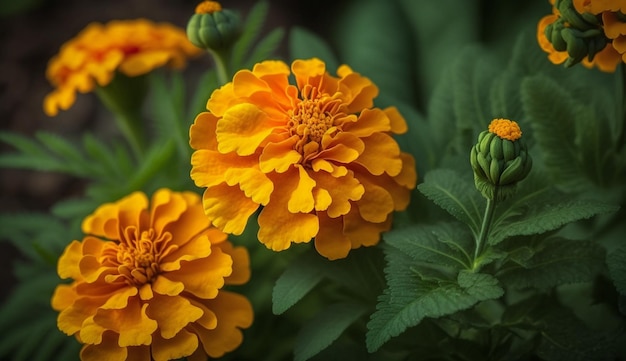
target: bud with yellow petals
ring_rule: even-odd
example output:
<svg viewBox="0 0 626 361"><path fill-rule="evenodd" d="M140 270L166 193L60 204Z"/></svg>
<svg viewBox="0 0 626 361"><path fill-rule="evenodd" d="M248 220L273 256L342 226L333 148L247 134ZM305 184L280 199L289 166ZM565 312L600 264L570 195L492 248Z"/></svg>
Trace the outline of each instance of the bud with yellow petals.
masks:
<svg viewBox="0 0 626 361"><path fill-rule="evenodd" d="M241 23L238 15L230 10L222 8L219 2L213 1L204 1L196 7L195 12L190 19L187 26L187 35L190 41L198 47L209 50L220 51L228 49L234 44L241 34Z"/></svg>
<svg viewBox="0 0 626 361"><path fill-rule="evenodd" d="M532 166L532 161L527 151L526 145L521 138L522 133L517 123L507 119L494 119L489 126L489 129L480 133L477 142L471 149L470 161L474 174L475 186L487 198L493 200L501 200L507 198L514 193L517 183L527 176Z"/></svg>

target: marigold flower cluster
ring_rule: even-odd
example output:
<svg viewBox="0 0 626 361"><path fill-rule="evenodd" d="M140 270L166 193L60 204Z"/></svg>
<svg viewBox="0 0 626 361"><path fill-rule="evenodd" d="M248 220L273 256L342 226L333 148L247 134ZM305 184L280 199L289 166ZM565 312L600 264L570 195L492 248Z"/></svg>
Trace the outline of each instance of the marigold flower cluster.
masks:
<svg viewBox="0 0 626 361"><path fill-rule="evenodd" d="M84 346L81 351L81 360L168 360L186 357L190 360L206 360L207 356L218 357L236 348L242 341L241 328L249 328L253 317L251 304L244 296L222 289L226 286L246 283L250 276L248 253L245 248L232 246L225 234L211 226L203 211L200 196L190 192L178 193L162 188L154 194L150 201L144 193L136 192L114 203L104 204L84 220L82 227L86 237L81 241L72 241L58 261L58 273L62 278L71 279L73 283L58 285L52 299L52 307L58 311L58 327L68 335L75 335Z"/></svg>
<svg viewBox="0 0 626 361"><path fill-rule="evenodd" d="M555 64L563 64L570 66L580 62L588 68L595 67L606 72L614 72L618 64L626 61L626 17L621 9L626 9L626 3L622 0L549 0L553 7L553 13L542 18L539 22L537 28L537 38L540 46L548 55L549 60Z"/></svg>
<svg viewBox="0 0 626 361"><path fill-rule="evenodd" d="M56 115L59 110L67 110L74 104L77 91L83 93L91 92L97 85L103 87L109 84L117 71L131 77L142 75L162 66L177 68L183 67L189 57L199 55L201 50L193 45L187 38L184 30L167 23L157 24L145 19L117 20L106 24L92 23L74 38L64 44L57 55L50 60L46 72L47 79L56 88L44 98L44 112L50 116Z"/></svg>
<svg viewBox="0 0 626 361"><path fill-rule="evenodd" d="M294 60L290 67L282 61L265 61L255 65L252 71L242 70L236 73L232 81L214 92L206 104L209 111L198 115L190 130L190 144L193 149L191 176L197 186L206 188L203 198L205 212L215 226L228 233L241 234L249 218L258 210L258 240L274 251L286 250L293 243L303 243L315 238L315 247L320 254L330 259L345 258L351 249L378 244L381 232L391 229L391 213L406 208L417 178L413 158L400 150L392 135L406 132L406 122L395 107L381 109L373 107L373 99L378 93L377 87L369 80L344 65L337 70L338 77L331 76L320 59ZM295 84L289 84L290 75L295 78Z"/></svg>

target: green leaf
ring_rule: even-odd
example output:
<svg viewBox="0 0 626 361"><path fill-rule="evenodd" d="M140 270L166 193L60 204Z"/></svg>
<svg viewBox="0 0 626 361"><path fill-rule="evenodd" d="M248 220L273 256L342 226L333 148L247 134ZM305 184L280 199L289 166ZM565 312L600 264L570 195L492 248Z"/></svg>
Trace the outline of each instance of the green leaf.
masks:
<svg viewBox="0 0 626 361"><path fill-rule="evenodd" d="M190 156L190 152L188 136L189 126L192 124L190 119L185 118L185 85L181 73L173 73L169 81L165 79L162 73L152 73L149 78L152 92L151 103L150 109L152 109L151 117L154 121L155 126L158 132L158 136L155 142L161 144L164 140L173 139L176 145L178 152L182 159L186 159Z"/></svg>
<svg viewBox="0 0 626 361"><path fill-rule="evenodd" d="M412 269L416 266L413 258L390 246L388 254L388 265L386 269L388 287L380 297L376 310L367 325L368 329L366 340L367 347L370 352L376 351L386 342L392 338L399 335L408 328L418 325L425 317L437 318L470 308L478 302L489 299L495 299L501 297L504 292L492 275L462 271L455 278L440 279L424 279Z"/></svg>
<svg viewBox="0 0 626 361"><path fill-rule="evenodd" d="M326 41L315 34L304 28L296 26L290 30L289 41L290 59L306 59L314 57L318 58L325 62L327 71L334 73L338 67L339 63L333 51Z"/></svg>
<svg viewBox="0 0 626 361"><path fill-rule="evenodd" d="M618 292L623 295L626 295L626 246L622 246L610 252L607 256L606 262L608 267L611 278Z"/></svg>
<svg viewBox="0 0 626 361"><path fill-rule="evenodd" d="M498 214L494 220L488 243L494 245L511 236L540 234L557 229L569 223L599 215L617 211L617 206L591 200L580 199L565 195L546 186L527 192L518 192L523 194L504 203L497 210Z"/></svg>
<svg viewBox="0 0 626 361"><path fill-rule="evenodd" d="M59 255L65 246L73 239L65 224L58 219L48 214L44 214L34 213L30 214L26 213L8 214L0 214L0 232L2 232L0 239L8 241L13 245L24 255L33 260L41 260L41 256L35 248L34 245L42 247L48 251Z"/></svg>
<svg viewBox="0 0 626 361"><path fill-rule="evenodd" d="M469 180L462 177L455 171L446 169L430 170L426 175L422 184L418 185L418 190L428 198L462 222L468 225L475 236L480 232L481 219L485 201Z"/></svg>
<svg viewBox="0 0 626 361"><path fill-rule="evenodd" d="M471 269L472 262L473 242L472 238L460 224L456 223L437 223L439 224L425 226L421 225L404 228L395 229L387 233L385 237L388 244L400 250L414 259L414 260L436 265L449 267L456 270L465 269Z"/></svg>
<svg viewBox="0 0 626 361"><path fill-rule="evenodd" d="M614 349L615 341L617 337L617 333L611 332L611 333L590 329L570 311L565 309L559 309L546 313L541 320L545 327L542 331L540 341L536 351L537 355L542 359L548 361L604 361L615 360Z"/></svg>
<svg viewBox="0 0 626 361"><path fill-rule="evenodd" d="M269 3L266 1L258 1L250 10L244 23L240 37L234 45L233 48L231 64L234 69L243 69L246 62L245 58L260 33L269 9Z"/></svg>
<svg viewBox="0 0 626 361"><path fill-rule="evenodd" d="M52 208L51 211L52 214L58 217L66 219L82 219L95 210L100 204L92 199L86 198L75 198L73 199L65 199L56 203Z"/></svg>
<svg viewBox="0 0 626 361"><path fill-rule="evenodd" d="M277 315L281 314L297 303L301 299L323 279L323 272L318 268L314 258L305 253L305 255L290 264L290 265L277 280L274 286L272 294L272 312Z"/></svg>
<svg viewBox="0 0 626 361"><path fill-rule="evenodd" d="M210 69L201 75L197 81L195 89L193 92L188 111L187 118L190 124L200 112L206 111L207 102L214 90L218 88L217 77L214 69Z"/></svg>
<svg viewBox="0 0 626 361"><path fill-rule="evenodd" d="M107 173L112 179L114 175L118 179L125 179L125 176L133 170L131 166L125 167L127 163L118 162L114 153L103 143L90 133L85 133L83 137L83 146L91 161L98 165L98 168ZM130 159L131 156L127 153L126 157Z"/></svg>
<svg viewBox="0 0 626 361"><path fill-rule="evenodd" d="M428 133L434 144L434 151L432 163L436 166L446 155L450 155L454 149L453 145L459 143L456 137L460 136L459 132L450 132L449 129L455 129L457 123L453 105L454 94L453 89L456 80L451 72L444 72L435 87L429 100L427 110L427 118L431 129Z"/></svg>
<svg viewBox="0 0 626 361"><path fill-rule="evenodd" d="M524 79L522 83L521 94L524 110L534 130L534 136L542 151L542 156L547 170L558 185L573 191L581 191L591 187L591 183L582 168L580 151L575 142L577 136L575 125L578 117L589 117L589 109L582 103L574 100L570 94L555 81L544 76L538 75Z"/></svg>
<svg viewBox="0 0 626 361"><path fill-rule="evenodd" d="M366 312L367 308L361 304L355 303L338 303L326 307L316 314L314 318L304 324L296 339L294 351L296 361L304 361L314 356L325 349L341 336L343 332Z"/></svg>
<svg viewBox="0 0 626 361"><path fill-rule="evenodd" d="M408 104L412 104L417 97L417 93L413 67L415 63L412 44L411 29L406 15L395 1L356 1L350 3L344 10L344 14L351 14L340 18L333 34L341 61L347 64L355 71L371 79L378 87L381 94L386 94L389 100L398 99Z"/></svg>
<svg viewBox="0 0 626 361"><path fill-rule="evenodd" d="M508 286L522 289L529 288L536 288L542 290L546 290L559 285L593 280L601 271L604 265L605 251L600 245L589 241L574 241L556 237L542 240L535 249L525 248L527 252L532 252L532 256L528 255L523 258L518 258L504 265L499 271L497 277Z"/></svg>
<svg viewBox="0 0 626 361"><path fill-rule="evenodd" d="M266 60L272 56L279 46L281 42L284 37L285 33L284 29L280 28L275 28L268 33L264 38L260 40L254 48L246 64L245 68L252 68L254 64L262 61Z"/></svg>

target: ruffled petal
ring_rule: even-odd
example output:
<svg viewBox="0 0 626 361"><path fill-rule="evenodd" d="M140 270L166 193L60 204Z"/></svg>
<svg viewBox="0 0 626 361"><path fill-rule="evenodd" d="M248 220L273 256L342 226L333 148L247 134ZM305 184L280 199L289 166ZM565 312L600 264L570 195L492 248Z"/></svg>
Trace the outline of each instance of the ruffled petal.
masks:
<svg viewBox="0 0 626 361"><path fill-rule="evenodd" d="M242 233L250 216L256 211L259 205L251 200L237 187L232 187L225 184L221 184L217 186L208 188L204 192L203 199L204 211L214 225L219 228L224 232L238 235Z"/></svg>
<svg viewBox="0 0 626 361"><path fill-rule="evenodd" d="M86 345L81 349L80 358L83 361L123 361L128 360L128 351L126 347L120 347L117 342L117 336L111 332L106 332L102 338L102 342L96 345Z"/></svg>
<svg viewBox="0 0 626 361"><path fill-rule="evenodd" d="M189 143L192 149L197 149L195 150L204 149L217 151L216 128L218 119L214 114L207 112L202 112L196 116L194 122L191 126L189 132Z"/></svg>
<svg viewBox="0 0 626 361"><path fill-rule="evenodd" d="M365 142L365 150L361 153L359 157L355 162L365 167L371 174L378 175L385 173L394 176L400 173L403 165L400 156L400 150L396 141L388 135L383 133L375 133L362 140Z"/></svg>
<svg viewBox="0 0 626 361"><path fill-rule="evenodd" d="M148 317L156 321L158 324L161 338L170 339L178 334L186 326L202 317L203 313L202 309L195 306L188 300L180 296L172 296L156 295L150 302L146 311Z"/></svg>
<svg viewBox="0 0 626 361"><path fill-rule="evenodd" d="M234 152L242 156L253 154L268 135L272 133L275 125L270 121L266 113L253 104L244 103L233 106L226 110L222 118L217 121L217 134L218 150L222 153Z"/></svg>
<svg viewBox="0 0 626 361"><path fill-rule="evenodd" d="M270 202L261 212L258 218L259 228L258 237L259 241L269 248L275 251L279 251L289 248L292 243L298 243L309 242L317 233L319 229L318 219L315 215L307 213L290 213L287 209L287 197L283 194L279 196L275 192Z"/></svg>
<svg viewBox="0 0 626 361"><path fill-rule="evenodd" d="M320 229L315 238L315 248L319 254L331 260L341 259L346 257L351 249L351 245L350 241L343 233L343 220L340 218L330 218L323 212L319 212L318 216L320 224Z"/></svg>
<svg viewBox="0 0 626 361"><path fill-rule="evenodd" d="M211 254L207 257L188 262L180 270L169 272L164 277L174 282L181 282L184 286L185 292L188 292L200 298L214 298L225 283L224 278L230 276L232 272L232 265L233 261L230 256L222 252L220 248L216 247Z"/></svg>
<svg viewBox="0 0 626 361"><path fill-rule="evenodd" d="M198 338L196 335L185 330L182 330L170 338L165 338L161 339L158 335L155 336L156 340L152 346L152 357L154 361L163 361L176 360L190 355L194 353L198 347Z"/></svg>

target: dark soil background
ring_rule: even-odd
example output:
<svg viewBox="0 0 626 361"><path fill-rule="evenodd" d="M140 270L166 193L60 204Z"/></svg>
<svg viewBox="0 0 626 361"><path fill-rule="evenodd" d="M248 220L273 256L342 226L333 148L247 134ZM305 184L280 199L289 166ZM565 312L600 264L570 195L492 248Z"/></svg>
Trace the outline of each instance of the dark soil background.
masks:
<svg viewBox="0 0 626 361"><path fill-rule="evenodd" d="M91 21L106 22L113 19L133 19L142 17L156 21L165 21L184 28L199 0L119 0L107 1L85 0L0 0L0 132L13 132L30 136L39 130L46 130L68 138L86 129L101 129L104 135L110 129L110 125L101 123L100 106L93 94L79 94L73 107L53 118L46 116L42 109L43 98L52 88L45 77L45 70L49 59L56 54L63 43L76 35ZM0 168L0 213L46 211L58 200L81 193L83 184L79 180L59 174ZM290 0L269 0L270 9L263 33L279 25L287 30L294 25L302 26L323 35L328 9L332 8L329 1L302 2ZM0 229L0 302L4 301L10 292L15 280L12 274L12 264L21 256L10 244L1 239L4 232ZM239 11L243 19L256 0L224 0L223 6ZM204 59L205 63L189 64L200 69L211 65L208 59ZM286 38L277 54L286 57ZM13 151L8 145L0 143L0 152Z"/></svg>

